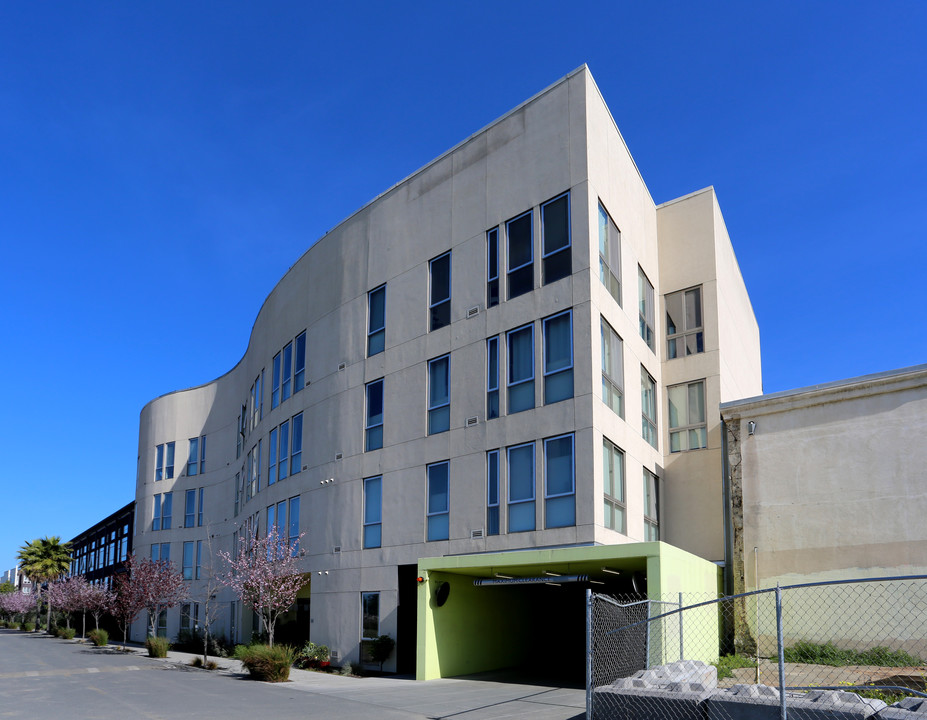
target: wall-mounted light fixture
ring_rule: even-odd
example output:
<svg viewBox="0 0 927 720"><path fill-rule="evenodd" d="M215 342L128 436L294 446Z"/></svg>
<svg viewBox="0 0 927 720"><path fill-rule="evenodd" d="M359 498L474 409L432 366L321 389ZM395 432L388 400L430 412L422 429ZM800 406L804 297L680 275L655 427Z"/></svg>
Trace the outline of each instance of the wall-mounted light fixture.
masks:
<svg viewBox="0 0 927 720"><path fill-rule="evenodd" d="M756 422L752 421L748 421L748 433L751 437L755 434L756 426Z"/></svg>

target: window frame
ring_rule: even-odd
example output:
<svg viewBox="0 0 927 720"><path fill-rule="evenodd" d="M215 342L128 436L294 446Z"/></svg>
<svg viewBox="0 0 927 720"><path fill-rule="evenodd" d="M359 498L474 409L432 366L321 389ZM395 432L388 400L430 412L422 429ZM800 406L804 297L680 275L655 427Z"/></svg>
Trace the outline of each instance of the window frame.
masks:
<svg viewBox="0 0 927 720"><path fill-rule="evenodd" d="M535 289L534 270L534 235L533 212L532 208L506 221L505 225L506 231L506 280L507 300L511 300L522 295L530 293ZM516 267L511 266L512 251L511 240L511 225L527 216L529 218L528 222L529 234L528 241L529 259ZM530 273L522 273L526 275L530 274L530 284L528 288L512 295L512 277L516 272L530 268Z"/></svg>
<svg viewBox="0 0 927 720"><path fill-rule="evenodd" d="M281 352L283 357L281 375L281 404L287 400L292 396L292 392L293 348L293 342L289 341L284 347Z"/></svg>
<svg viewBox="0 0 927 720"><path fill-rule="evenodd" d="M625 455L624 451L603 434L603 527L627 535L627 497ZM610 515L621 519L620 527L614 527L608 523ZM609 464L613 472L607 473L605 460L606 454L611 458ZM613 491L620 486L620 496ZM612 492L608 492L610 485ZM617 467L618 473L614 472Z"/></svg>
<svg viewBox="0 0 927 720"><path fill-rule="evenodd" d="M621 232L600 199L598 204L599 214L599 271L600 281L621 308L622 306L621 257ZM614 239L611 232L614 228ZM603 229L604 231L604 244L603 241ZM605 252L603 255L603 243ZM613 263L618 267L612 267Z"/></svg>
<svg viewBox="0 0 927 720"><path fill-rule="evenodd" d="M276 482L276 474L279 439L279 427L275 427L270 430L268 435L269 441L268 466L268 487Z"/></svg>
<svg viewBox="0 0 927 720"><path fill-rule="evenodd" d="M184 504L184 528L188 528L195 527L196 509L196 489L188 489L185 491Z"/></svg>
<svg viewBox="0 0 927 720"><path fill-rule="evenodd" d="M600 316L602 388L602 401L614 412L624 420L624 372L623 339L606 320L604 316ZM619 385L613 375L612 368L606 365L617 365ZM608 363L609 358L612 362Z"/></svg>
<svg viewBox="0 0 927 720"><path fill-rule="evenodd" d="M380 378L365 384L365 453L383 448L384 409L384 378ZM372 393L378 389L379 395L379 402L380 410L378 423L372 420L371 412L372 402Z"/></svg>
<svg viewBox="0 0 927 720"><path fill-rule="evenodd" d="M187 468L187 476L196 476L198 473L199 437L189 438L189 450Z"/></svg>
<svg viewBox="0 0 927 720"><path fill-rule="evenodd" d="M507 532L529 532L537 529L536 506L537 486L537 466L535 440L506 447L507 491ZM525 448L530 448L531 477L529 483L531 492L529 496L514 499L512 495L514 486L512 468L512 453ZM520 505L526 505L530 503L532 510L530 516L532 521L530 527L513 529L512 510Z"/></svg>
<svg viewBox="0 0 927 720"><path fill-rule="evenodd" d="M303 389L306 385L307 347L307 331L305 330L296 336L294 343L294 360L293 393L294 395Z"/></svg>
<svg viewBox="0 0 927 720"><path fill-rule="evenodd" d="M385 351L386 303L386 283L368 291L368 320L367 343L367 357L372 357ZM382 292L382 317L378 326L374 327L374 307L375 297ZM379 349L374 349L375 342Z"/></svg>
<svg viewBox="0 0 927 720"><path fill-rule="evenodd" d="M643 365L641 367L641 400L642 422L642 436L654 449L659 449L658 444L657 421L657 383ZM652 416L647 414L648 406L652 411ZM647 401L647 393L649 392L651 399L649 403ZM646 384L649 382L650 387L648 391Z"/></svg>
<svg viewBox="0 0 927 720"><path fill-rule="evenodd" d="M278 351L274 356L272 362L272 394L271 403L272 409L277 408L281 402L280 398L281 368L282 351Z"/></svg>
<svg viewBox="0 0 927 720"><path fill-rule="evenodd" d="M370 641L374 640L379 636L380 630L380 591L370 591L366 592L361 592L361 641ZM376 617L376 630L369 636L365 634L368 631L367 622L368 617ZM375 603L376 614L368 613L368 603Z"/></svg>
<svg viewBox="0 0 927 720"><path fill-rule="evenodd" d="M441 541L449 541L450 478L449 467L449 460L426 464L426 542ZM440 468L445 469L443 478L445 503L443 509L432 509L432 486L433 480L432 471ZM437 520L443 517L443 523ZM443 480L439 476L438 481Z"/></svg>
<svg viewBox="0 0 927 720"><path fill-rule="evenodd" d="M363 499L362 536L362 547L365 549L382 548L382 474L363 479ZM372 505L370 488L376 483L377 492L375 512L375 519L371 518ZM376 528L376 538L375 545L371 537Z"/></svg>
<svg viewBox="0 0 927 720"><path fill-rule="evenodd" d="M558 281L572 275L572 243L571 220L571 206L570 191L568 190L541 204L540 208L541 222L541 249L542 271L542 286ZM561 200L565 200L566 214L566 244L548 252L545 248L548 230L544 212L548 207ZM567 256L567 266L565 274L552 273L556 276L549 280L548 276L552 272L548 269L548 265L553 266L553 262L547 262L553 257L562 253Z"/></svg>
<svg viewBox="0 0 927 720"><path fill-rule="evenodd" d="M542 351L544 394L544 405L551 404L573 398L575 389L573 384L574 356L574 349L573 326L572 308L547 317L542 320ZM548 368L549 359L548 354L550 344L548 328L550 323L564 317L568 316L569 358L569 362L567 366L552 370ZM548 400L549 390L549 379L556 376L569 374L570 382L570 394L552 400Z"/></svg>
<svg viewBox="0 0 927 720"><path fill-rule="evenodd" d="M706 393L706 379L699 380L682 383L667 387L667 408L668 412L667 421L670 453L690 452L707 448L707 412L705 399ZM684 389L685 405L683 411L685 422L678 425L673 425L673 403L671 399L672 392L681 388ZM700 388L702 417L696 422L692 423L691 391L696 388ZM681 437L684 441L678 449L673 449L673 436ZM692 433L696 433L701 444L692 447ZM677 409L677 422L680 414Z"/></svg>
<svg viewBox="0 0 927 720"><path fill-rule="evenodd" d="M500 305L500 286L499 271L500 267L499 238L499 227L497 226L486 231L487 245L487 294L486 305L487 309ZM495 273L493 273L493 265L495 265Z"/></svg>
<svg viewBox="0 0 927 720"><path fill-rule="evenodd" d="M663 295L666 312L667 359L676 359L706 352L704 346L704 313L702 285L698 285ZM683 328L679 329L677 324L677 332L671 333L670 304L675 296L681 296L681 316ZM697 311L699 323L693 327L688 327L688 298L691 293L696 293L697 301ZM695 350L690 353L688 338L694 337ZM680 354L678 350L681 341L684 353Z"/></svg>
<svg viewBox="0 0 927 720"><path fill-rule="evenodd" d="M277 481L282 481L288 477L289 462L290 424L289 419L282 422L279 427L278 446Z"/></svg>
<svg viewBox="0 0 927 720"><path fill-rule="evenodd" d="M429 324L429 333L450 325L451 321L452 273L451 250L441 254L429 260ZM447 257L447 283L446 296L438 299L435 298L434 268L436 263L445 259ZM436 316L436 308L442 308L446 304L446 318ZM444 313L443 308L440 312Z"/></svg>
<svg viewBox="0 0 927 720"><path fill-rule="evenodd" d="M301 472L301 464L303 432L303 413L299 412L290 419L290 429L291 433L290 446L290 470L289 474L291 477Z"/></svg>
<svg viewBox="0 0 927 720"><path fill-rule="evenodd" d="M171 479L174 477L175 457L175 442L172 441L165 444L165 458L164 479Z"/></svg>
<svg viewBox="0 0 927 720"><path fill-rule="evenodd" d="M645 541L658 541L660 537L659 503L660 499L659 477L643 466L643 507Z"/></svg>
<svg viewBox="0 0 927 720"><path fill-rule="evenodd" d="M157 482L161 481L163 477L164 467L164 444L158 444L156 447L156 457L154 481Z"/></svg>
<svg viewBox="0 0 927 720"><path fill-rule="evenodd" d="M182 547L182 574L183 580L193 580L193 572L194 554L195 546L193 541L184 541Z"/></svg>
<svg viewBox="0 0 927 720"><path fill-rule="evenodd" d="M427 364L427 436L439 434L450 430L451 379L450 358L450 353L429 360ZM433 368L443 360L446 364L446 372L445 385L447 389L446 401L435 403L433 396L434 379ZM437 423L446 416L446 428ZM436 426L443 429L433 429Z"/></svg>
<svg viewBox="0 0 927 720"><path fill-rule="evenodd" d="M639 333L651 351L655 352L655 293L653 285L642 268L638 265L639 273L638 277L639 301L638 305L639 313Z"/></svg>
<svg viewBox="0 0 927 720"><path fill-rule="evenodd" d="M487 338L487 363L486 367L487 381L487 395L486 416L487 420L500 417L501 412L499 384L500 374L500 348L499 335ZM495 372L492 371L495 364Z"/></svg>
<svg viewBox="0 0 927 720"><path fill-rule="evenodd" d="M162 493L161 516L161 530L170 530L172 527L172 499L173 491Z"/></svg>
<svg viewBox="0 0 927 720"><path fill-rule="evenodd" d="M487 483L486 488L487 514L486 525L486 535L498 535L502 533L501 518L501 508L502 484L501 473L501 457L499 449L493 449L486 452ZM495 482L495 499L493 499L493 482ZM493 468L493 457L495 461L495 468Z"/></svg>
<svg viewBox="0 0 927 720"><path fill-rule="evenodd" d="M507 395L507 415L532 409L536 407L536 399L535 380L536 376L535 357L535 330L534 323L532 322L512 329L506 332L506 359ZM512 347L512 336L527 330L530 332L530 361L531 371L530 376L523 379L513 380L513 361L515 357ZM527 384L531 383L531 404L524 407L512 403L512 388ZM513 410L513 405L519 408Z"/></svg>
<svg viewBox="0 0 927 720"><path fill-rule="evenodd" d="M576 490L576 456L575 433L567 433L543 439L544 484L545 518L545 529L564 527L574 527L576 523L576 504L575 500ZM554 442L563 440L568 438L570 442L570 490L551 494L549 485L551 475L549 462L548 445ZM549 502L568 497L573 498L571 522L561 524L550 524L551 506L558 504Z"/></svg>

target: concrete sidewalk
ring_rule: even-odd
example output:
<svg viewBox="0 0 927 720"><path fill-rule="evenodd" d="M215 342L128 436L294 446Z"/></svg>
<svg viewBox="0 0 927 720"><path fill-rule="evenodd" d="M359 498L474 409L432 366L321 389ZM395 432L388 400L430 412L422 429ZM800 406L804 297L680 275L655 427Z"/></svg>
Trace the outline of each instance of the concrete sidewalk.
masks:
<svg viewBox="0 0 927 720"><path fill-rule="evenodd" d="M465 720L509 718L531 720L572 720L585 717L585 691L581 689L505 682L481 678L448 678L421 682L401 677L348 677L304 670L291 669L290 682L264 685L349 700L369 705L372 714L380 707L417 714L427 718L459 718ZM231 659L209 657L218 663L221 673L239 676L246 674L239 661ZM165 662L187 665L196 655L170 651Z"/></svg>

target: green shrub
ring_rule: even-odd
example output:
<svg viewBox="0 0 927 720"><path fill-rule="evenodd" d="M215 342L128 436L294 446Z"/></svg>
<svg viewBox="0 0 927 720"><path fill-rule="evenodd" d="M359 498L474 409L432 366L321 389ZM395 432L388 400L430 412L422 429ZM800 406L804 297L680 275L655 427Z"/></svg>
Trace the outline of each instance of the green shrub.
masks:
<svg viewBox="0 0 927 720"><path fill-rule="evenodd" d="M382 634L371 642L370 654L374 662L379 662L381 672L383 664L390 656L396 644L394 639L390 636L386 634Z"/></svg>
<svg viewBox="0 0 927 720"><path fill-rule="evenodd" d="M167 653L170 648L170 644L166 638L149 636L146 640L146 649L147 647L149 657L156 658L163 658L167 657Z"/></svg>
<svg viewBox="0 0 927 720"><path fill-rule="evenodd" d="M19 629L26 632L32 632L35 627L33 623L29 622L20 622Z"/></svg>
<svg viewBox="0 0 927 720"><path fill-rule="evenodd" d="M240 645L235 648L234 657L242 663L253 679L271 682L280 682L288 680L290 670L296 655L293 649L284 645L270 646L253 644L248 646Z"/></svg>
<svg viewBox="0 0 927 720"><path fill-rule="evenodd" d="M327 664L330 660L330 650L327 645L317 644L311 641L306 643L298 653L296 663L297 667L318 667L323 663Z"/></svg>
<svg viewBox="0 0 927 720"><path fill-rule="evenodd" d="M201 656L196 656L190 660L189 665L193 667L199 668L203 668L203 660Z"/></svg>
<svg viewBox="0 0 927 720"><path fill-rule="evenodd" d="M841 649L829 642L822 645L808 642L800 642L784 650L785 662L827 665L832 666L863 665L871 665L889 667L919 666L923 664L921 659L902 650L891 650L885 647L879 646L863 651Z"/></svg>
<svg viewBox="0 0 927 720"><path fill-rule="evenodd" d="M756 668L756 661L749 657L737 654L731 655L721 656L717 662L712 663L717 669L717 679L729 678L733 677L733 669L742 668Z"/></svg>
<svg viewBox="0 0 927 720"><path fill-rule="evenodd" d="M87 637L94 645L99 647L106 646L108 643L109 636L107 631L103 629L93 629L87 633Z"/></svg>
<svg viewBox="0 0 927 720"><path fill-rule="evenodd" d="M343 676L350 676L356 674L356 670L351 662L345 662L340 669L339 674Z"/></svg>
<svg viewBox="0 0 927 720"><path fill-rule="evenodd" d="M59 638L65 639L69 640L74 638L76 634L76 630L73 628L68 628L58 628L57 634Z"/></svg>

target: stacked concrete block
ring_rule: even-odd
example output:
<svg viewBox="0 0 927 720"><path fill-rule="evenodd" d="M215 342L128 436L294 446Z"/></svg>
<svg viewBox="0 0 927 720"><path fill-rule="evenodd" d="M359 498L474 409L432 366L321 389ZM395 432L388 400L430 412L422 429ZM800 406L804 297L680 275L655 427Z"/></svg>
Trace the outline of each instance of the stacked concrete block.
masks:
<svg viewBox="0 0 927 720"><path fill-rule="evenodd" d="M879 720L927 720L927 699L920 697L908 697L886 708L879 713Z"/></svg>
<svg viewBox="0 0 927 720"><path fill-rule="evenodd" d="M641 671L631 677L618 679L610 685L595 689L593 699L595 720L705 720L705 702L717 688L717 672L714 666L695 661L682 661Z"/></svg>
<svg viewBox="0 0 927 720"><path fill-rule="evenodd" d="M792 720L863 720L885 708L887 704L878 700L865 699L854 693L842 691L817 690L806 692L786 692L785 698L788 717ZM734 685L733 687L715 692L707 701L707 720L780 720L780 693L778 689L764 685ZM913 716L906 720L916 720Z"/></svg>

